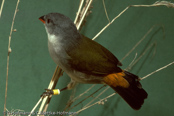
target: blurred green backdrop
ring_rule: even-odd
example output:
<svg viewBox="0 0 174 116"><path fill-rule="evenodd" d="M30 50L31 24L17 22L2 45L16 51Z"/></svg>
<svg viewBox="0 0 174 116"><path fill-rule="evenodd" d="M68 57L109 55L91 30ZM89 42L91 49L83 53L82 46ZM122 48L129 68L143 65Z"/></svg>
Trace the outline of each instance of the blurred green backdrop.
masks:
<svg viewBox="0 0 174 116"><path fill-rule="evenodd" d="M21 0L19 4L19 11L16 16L14 27L18 32L13 32L11 44L12 52L10 56L7 103L7 108L10 112L13 109L21 109L29 113L38 100L40 95L48 85L50 81L56 66L49 55L47 47L47 37L44 26L38 19L42 15L52 12L59 12L69 17L74 21L79 4L79 0L25 0ZM123 61L123 68L126 68L134 58L137 52L139 57L140 55L146 47L155 42L156 46L149 50L133 68L131 72L136 74L142 77L163 66L173 61L174 61L174 13L174 9L161 6L162 7L139 8L131 8L119 18L95 40L107 48L121 60L125 55L145 34L153 25L157 25L141 44ZM96 105L80 113L80 115L99 115L103 116L107 115L112 116L112 115L123 116L152 116L156 115L161 116L173 116L174 112L173 108L174 106L174 89L173 85L174 65L173 65L153 75L142 81L143 88L147 91L149 95L141 109L139 111L135 111L126 104L120 96L116 95L106 101L104 105ZM17 0L6 0L0 21L0 102L1 116L3 112L6 74L7 55L8 37L10 32L11 24ZM88 16L87 21L81 32L85 35L91 38L95 36L108 22L103 7L102 0L94 0L93 4L92 13ZM120 13L121 11L129 5L140 4L153 4L156 0L129 0L131 1L123 0L105 0L106 6L110 20ZM63 111L69 98L71 91L64 91L58 96L53 96L53 97L49 106L48 111ZM66 86L71 79L65 74L60 78L56 88L62 88ZM81 84L77 86L76 96L92 86L87 84ZM103 98L114 92L111 88L100 98ZM77 111L89 101L88 99L85 103L81 104L71 111ZM84 96L88 96L102 85L97 85L94 89ZM164 26L165 34L165 39L163 39L163 32L162 25ZM153 56L153 50L156 48L155 56Z"/></svg>

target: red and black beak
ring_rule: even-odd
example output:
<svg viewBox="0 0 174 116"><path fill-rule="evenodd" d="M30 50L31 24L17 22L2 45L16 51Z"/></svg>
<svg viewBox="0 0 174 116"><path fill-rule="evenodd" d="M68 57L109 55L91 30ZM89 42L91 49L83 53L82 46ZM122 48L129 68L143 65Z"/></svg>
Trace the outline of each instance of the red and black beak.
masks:
<svg viewBox="0 0 174 116"><path fill-rule="evenodd" d="M42 16L38 19L41 21L45 24L45 21L44 16Z"/></svg>

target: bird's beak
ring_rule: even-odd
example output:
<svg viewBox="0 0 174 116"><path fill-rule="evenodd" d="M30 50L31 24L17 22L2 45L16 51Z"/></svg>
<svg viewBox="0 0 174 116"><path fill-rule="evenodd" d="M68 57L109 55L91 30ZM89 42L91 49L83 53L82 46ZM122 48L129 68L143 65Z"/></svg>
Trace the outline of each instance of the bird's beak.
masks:
<svg viewBox="0 0 174 116"><path fill-rule="evenodd" d="M38 19L41 21L45 24L45 21L44 16L42 16Z"/></svg>

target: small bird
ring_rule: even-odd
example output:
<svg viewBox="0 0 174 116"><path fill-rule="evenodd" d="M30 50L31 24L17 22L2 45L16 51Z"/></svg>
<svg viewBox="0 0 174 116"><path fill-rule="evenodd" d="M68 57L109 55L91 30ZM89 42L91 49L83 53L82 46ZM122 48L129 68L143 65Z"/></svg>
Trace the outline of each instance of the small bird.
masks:
<svg viewBox="0 0 174 116"><path fill-rule="evenodd" d="M59 13L50 13L39 18L44 24L48 37L48 48L50 55L55 63L61 67L68 75L71 79L71 81L65 88L70 89L74 87L76 83L97 84L104 84L108 85L120 95L133 109L138 110L140 109L148 95L146 91L142 87L139 81L139 77L127 71L121 69L119 66L122 66L121 62L108 50L104 47L98 43L79 33L79 32L71 19Z"/></svg>

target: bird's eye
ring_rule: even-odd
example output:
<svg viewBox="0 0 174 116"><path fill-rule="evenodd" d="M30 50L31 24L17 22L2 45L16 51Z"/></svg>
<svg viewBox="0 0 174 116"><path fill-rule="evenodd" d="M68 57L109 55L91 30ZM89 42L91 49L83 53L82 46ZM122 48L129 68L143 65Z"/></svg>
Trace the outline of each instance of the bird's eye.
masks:
<svg viewBox="0 0 174 116"><path fill-rule="evenodd" d="M47 21L48 25L51 21L49 18Z"/></svg>

